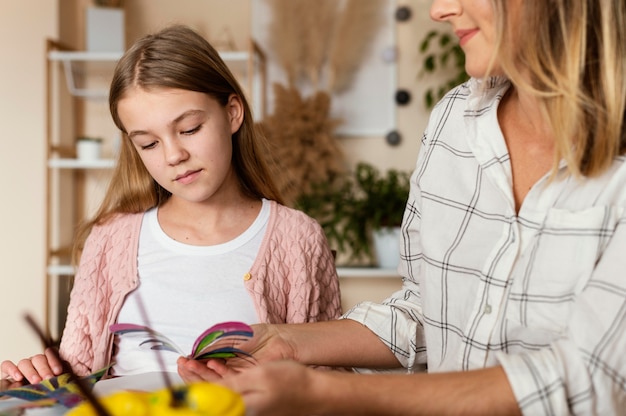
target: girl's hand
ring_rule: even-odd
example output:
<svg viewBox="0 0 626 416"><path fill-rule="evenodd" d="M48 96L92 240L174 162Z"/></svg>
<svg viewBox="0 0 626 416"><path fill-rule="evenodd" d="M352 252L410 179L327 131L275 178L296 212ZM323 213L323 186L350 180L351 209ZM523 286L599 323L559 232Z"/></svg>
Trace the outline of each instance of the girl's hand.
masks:
<svg viewBox="0 0 626 416"><path fill-rule="evenodd" d="M180 357L177 362L178 366L178 372L182 379L187 383L202 381L207 381L211 382L220 379L228 372L228 368L222 363L215 359L212 359L205 362L191 359L184 357Z"/></svg>
<svg viewBox="0 0 626 416"><path fill-rule="evenodd" d="M17 365L10 361L3 361L0 367L2 378L8 377L12 378L15 382L21 382L25 379L32 384L38 383L45 379L48 379L63 373L63 365L59 360L57 355L52 349L48 348L43 354L38 354L29 358L20 360Z"/></svg>
<svg viewBox="0 0 626 416"><path fill-rule="evenodd" d="M182 356L177 360L179 376L187 383L198 381L215 381L228 375L241 372L259 363L287 359L295 359L294 351L287 340L288 331L281 332L283 325L257 324L252 326L254 333L253 338L236 346L240 350L250 353L252 357L241 357L225 359L211 359L204 361L191 360Z"/></svg>
<svg viewBox="0 0 626 416"><path fill-rule="evenodd" d="M16 381L12 379L14 378L9 377L7 378L0 378L0 392L11 389L19 387L21 387L27 384L26 380L20 381Z"/></svg>

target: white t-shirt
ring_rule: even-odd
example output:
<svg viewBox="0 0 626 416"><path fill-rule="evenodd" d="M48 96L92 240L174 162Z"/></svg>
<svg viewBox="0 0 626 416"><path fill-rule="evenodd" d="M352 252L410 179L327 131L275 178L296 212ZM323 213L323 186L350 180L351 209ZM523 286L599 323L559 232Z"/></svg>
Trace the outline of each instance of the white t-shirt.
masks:
<svg viewBox="0 0 626 416"><path fill-rule="evenodd" d="M145 325L165 335L181 348L184 356L190 353L195 339L206 329L215 324L225 321L240 321L250 324L259 322L253 301L244 287L244 275L248 273L255 259L267 228L270 211L269 201L263 200L262 208L258 216L249 228L235 239L222 244L209 246L194 246L175 241L164 233L158 222L156 208L145 213L140 234L138 260L139 287L126 298L116 322ZM139 344L147 339L145 335L126 334L115 337L116 351L112 375L129 375L162 370L155 351ZM176 361L181 354L161 350L161 356L168 371L177 372Z"/></svg>

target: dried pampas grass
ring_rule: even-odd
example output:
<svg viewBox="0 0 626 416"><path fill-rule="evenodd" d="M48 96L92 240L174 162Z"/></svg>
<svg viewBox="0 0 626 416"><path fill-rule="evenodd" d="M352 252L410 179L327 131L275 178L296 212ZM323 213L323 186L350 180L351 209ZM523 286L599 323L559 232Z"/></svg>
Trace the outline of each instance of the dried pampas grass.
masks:
<svg viewBox="0 0 626 416"><path fill-rule="evenodd" d="M339 8L340 2L336 0L300 0L300 2L307 5L305 16L305 21L303 25L307 32L304 39L303 50L305 51L303 64L306 78L312 85L314 90L322 89L320 84L323 69L327 61L328 55L328 48L331 43L335 28L336 18Z"/></svg>
<svg viewBox="0 0 626 416"><path fill-rule="evenodd" d="M270 27L270 34L269 39L271 48L278 60L280 65L284 70L287 76L288 84L293 86L301 71L302 63L301 49L298 41L302 36L301 26L299 22L305 17L301 15L301 9L298 4L298 1L288 0L268 0L269 5L272 7L272 14L273 18Z"/></svg>
<svg viewBox="0 0 626 416"><path fill-rule="evenodd" d="M333 92L342 92L350 87L355 74L370 50L373 39L384 22L382 11L385 4L384 0L347 0L344 10L340 17L329 53L329 90Z"/></svg>
<svg viewBox="0 0 626 416"><path fill-rule="evenodd" d="M384 10L387 0L266 0L272 11L272 22L269 29L269 39L272 52L287 75L287 86L274 84L274 114L266 117L259 125L267 137L271 147L269 156L278 187L287 205L294 205L298 198L312 192L313 188L321 183L330 183L345 173L346 163L334 132L341 121L332 119L330 114L332 94L342 92L349 88L359 68L370 50L371 43L384 21ZM310 97L302 97L303 82L313 87Z"/></svg>
<svg viewBox="0 0 626 416"><path fill-rule="evenodd" d="M310 192L315 183L329 182L345 171L344 156L335 138L334 131L340 121L330 119L330 96L325 92L320 91L307 98L302 97L298 89L285 87L279 84L273 84L276 100L274 114L268 117L258 124L269 141L270 149L269 159L278 188L287 205L293 205L300 195Z"/></svg>
<svg viewBox="0 0 626 416"><path fill-rule="evenodd" d="M384 22L384 11L386 0L267 0L272 12L272 21L269 31L269 39L272 50L287 76L289 86L295 86L301 79L313 85L313 90L324 89L331 92L343 92L351 86L355 75L371 48L372 42ZM320 84L323 78L327 79L326 88Z"/></svg>

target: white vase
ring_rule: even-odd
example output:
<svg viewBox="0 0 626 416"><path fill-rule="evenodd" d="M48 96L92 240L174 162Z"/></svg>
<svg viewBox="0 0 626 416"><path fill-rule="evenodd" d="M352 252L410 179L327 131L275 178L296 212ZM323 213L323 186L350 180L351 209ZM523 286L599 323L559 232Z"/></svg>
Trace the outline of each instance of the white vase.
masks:
<svg viewBox="0 0 626 416"><path fill-rule="evenodd" d="M98 160L101 156L101 152L102 144L100 141L90 140L78 140L76 144L77 148L76 147L77 157L79 160L88 161Z"/></svg>
<svg viewBox="0 0 626 416"><path fill-rule="evenodd" d="M125 49L125 27L124 10L120 8L91 6L86 8L86 43L87 51L94 52L123 52Z"/></svg>
<svg viewBox="0 0 626 416"><path fill-rule="evenodd" d="M373 231L373 237L374 249L377 261L378 267L386 269L395 269L399 266L400 257L399 253L401 236L400 227L385 227Z"/></svg>

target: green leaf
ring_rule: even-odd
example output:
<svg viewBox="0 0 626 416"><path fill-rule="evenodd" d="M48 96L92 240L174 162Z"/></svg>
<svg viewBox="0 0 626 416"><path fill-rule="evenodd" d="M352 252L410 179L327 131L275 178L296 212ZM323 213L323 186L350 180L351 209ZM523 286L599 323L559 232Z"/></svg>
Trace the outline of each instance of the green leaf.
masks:
<svg viewBox="0 0 626 416"><path fill-rule="evenodd" d="M440 57L440 62L442 67L445 67L447 64L448 60L450 56L450 53L443 53Z"/></svg>
<svg viewBox="0 0 626 416"><path fill-rule="evenodd" d="M450 85L455 86L460 84L469 79L469 75L465 71L465 56L455 37L448 32L443 31L431 30L424 37L421 44L424 55L434 39L439 49L431 52L424 59L422 66L418 72L418 77L422 78L428 74L434 73L448 75L446 79L438 84L425 89L424 96L424 101L426 108L430 108L451 88Z"/></svg>
<svg viewBox="0 0 626 416"><path fill-rule="evenodd" d="M447 45L451 43L452 39L449 35L445 34L442 34L440 37L440 41L439 43L441 48L445 48Z"/></svg>
<svg viewBox="0 0 626 416"><path fill-rule="evenodd" d="M428 56L427 56L424 62L424 70L427 72L433 72L435 68L436 65L435 62L436 57L434 55L430 55Z"/></svg>
<svg viewBox="0 0 626 416"><path fill-rule="evenodd" d="M428 89L425 94L424 98L425 100L425 104L426 108L432 108L434 104L434 100L433 93L432 89Z"/></svg>

